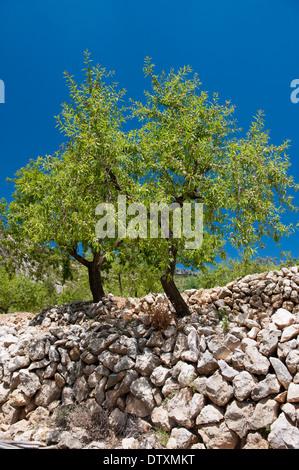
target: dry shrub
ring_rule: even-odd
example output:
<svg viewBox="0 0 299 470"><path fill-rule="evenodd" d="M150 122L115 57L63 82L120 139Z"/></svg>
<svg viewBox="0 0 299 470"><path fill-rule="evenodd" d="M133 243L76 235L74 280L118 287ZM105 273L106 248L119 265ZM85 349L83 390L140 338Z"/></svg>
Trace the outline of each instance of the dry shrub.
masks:
<svg viewBox="0 0 299 470"><path fill-rule="evenodd" d="M112 429L117 437L129 438L130 437L139 438L140 436L143 432L139 424L139 419L137 416L129 414L125 414L124 420L123 421L119 423L120 424Z"/></svg>
<svg viewBox="0 0 299 470"><path fill-rule="evenodd" d="M109 437L110 433L107 423L109 415L107 411L101 408L91 412L85 404L74 404L72 405L64 405L56 409L53 418L55 425L66 430L70 430L74 427L84 429L88 432L91 439L94 440L100 440Z"/></svg>
<svg viewBox="0 0 299 470"><path fill-rule="evenodd" d="M138 416L126 414L124 421L117 426L117 428L111 428L108 421L109 415L109 411L102 408L98 408L92 412L85 404L73 404L71 405L63 405L55 410L53 418L55 425L65 430L71 430L74 428L78 428L85 429L88 433L90 440L106 440L114 437L112 436L123 437L133 437L138 438L143 432L139 425L139 420Z"/></svg>
<svg viewBox="0 0 299 470"><path fill-rule="evenodd" d="M89 420L87 426L85 425L87 430L91 436L92 440L97 440L106 439L111 436L111 432L108 426L108 419L109 415L107 411L103 409L94 412L89 416Z"/></svg>
<svg viewBox="0 0 299 470"><path fill-rule="evenodd" d="M168 307L168 306L158 303L160 304L155 304L152 306L150 306L150 313L151 323L154 328L159 331L164 330L169 326L174 318L174 316L170 311Z"/></svg>

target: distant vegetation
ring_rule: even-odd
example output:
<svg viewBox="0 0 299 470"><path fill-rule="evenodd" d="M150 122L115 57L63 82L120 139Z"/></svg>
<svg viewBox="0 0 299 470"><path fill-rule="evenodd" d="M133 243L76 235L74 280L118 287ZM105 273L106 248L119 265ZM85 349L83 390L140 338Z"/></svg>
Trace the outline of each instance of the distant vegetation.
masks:
<svg viewBox="0 0 299 470"><path fill-rule="evenodd" d="M52 274L43 280L36 281L30 280L27 276L19 274L11 275L6 272L4 266L0 266L0 313L4 313L25 311L36 313L44 307L51 305L57 305L82 300L93 300L89 288L88 276L84 269L78 266L75 271L75 278L62 284L56 275ZM247 261L229 258L212 267L208 267L204 270L194 274L189 270L179 270L174 279L181 293L188 289L211 288L217 286L223 286L236 279L251 274L277 270L282 268L299 264L299 260L288 255L279 260L271 257L257 257ZM118 262L114 262L109 271L109 275L103 277L106 291L121 297L141 297L151 292L161 292L161 285L154 272L146 276L144 271L146 267L142 266L131 273L126 265L122 265Z"/></svg>
<svg viewBox="0 0 299 470"><path fill-rule="evenodd" d="M293 266L298 264L299 260L292 257L289 253L285 253L281 259L273 257L257 257L249 260L235 259L230 258L215 265L216 266L209 267L201 271L195 276L191 276L183 277L177 282L181 290L192 289L198 289L202 288L207 289L217 286L223 286L236 279L251 274L259 273L276 270L279 270L283 267Z"/></svg>

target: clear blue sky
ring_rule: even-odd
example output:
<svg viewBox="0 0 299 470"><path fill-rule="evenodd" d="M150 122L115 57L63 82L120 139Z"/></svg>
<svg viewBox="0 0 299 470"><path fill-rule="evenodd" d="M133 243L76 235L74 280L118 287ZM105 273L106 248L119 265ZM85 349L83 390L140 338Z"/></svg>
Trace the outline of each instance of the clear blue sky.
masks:
<svg viewBox="0 0 299 470"><path fill-rule="evenodd" d="M13 187L6 182L6 177L11 177L32 158L54 153L62 142L54 117L61 111L61 103L68 99L63 73L66 69L80 81L83 64L83 52L88 48L94 61L115 72L116 79L132 98L139 100L148 84L144 79L142 70L145 56L150 56L159 71L190 65L202 81L204 91L218 92L221 101L230 100L236 107L236 113L240 126L246 130L257 110L262 109L266 115L266 124L275 145L287 139L291 139L290 158L292 163L291 172L299 183L299 105L291 102L291 81L299 77L299 0L226 0L207 1L197 0L108 1L96 0L0 0L0 77L5 83L5 103L0 103L0 196L10 199ZM281 249L292 251L293 256L299 257L299 233L281 242ZM260 254L267 255L278 255L280 251L270 245ZM299 214L294 214L292 222L297 223ZM295 201L299 207L299 194Z"/></svg>

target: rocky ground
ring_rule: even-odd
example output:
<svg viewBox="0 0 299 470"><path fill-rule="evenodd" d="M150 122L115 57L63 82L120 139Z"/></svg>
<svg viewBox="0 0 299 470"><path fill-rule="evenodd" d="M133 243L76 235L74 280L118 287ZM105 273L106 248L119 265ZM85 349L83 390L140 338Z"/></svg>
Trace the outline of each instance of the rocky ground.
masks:
<svg viewBox="0 0 299 470"><path fill-rule="evenodd" d="M297 267L239 278L225 287L206 290L189 290L183 294L191 312L190 316L177 321L165 296L151 294L141 299L129 299L126 303L110 294L99 303L82 302L50 307L35 315L27 313L0 316L0 446L23 445L57 448L148 449L238 449L299 448L299 276Z"/></svg>

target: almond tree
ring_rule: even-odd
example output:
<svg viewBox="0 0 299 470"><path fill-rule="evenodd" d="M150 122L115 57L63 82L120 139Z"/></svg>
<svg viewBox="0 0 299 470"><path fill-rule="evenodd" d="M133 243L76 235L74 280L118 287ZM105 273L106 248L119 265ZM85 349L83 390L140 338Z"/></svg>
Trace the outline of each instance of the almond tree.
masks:
<svg viewBox="0 0 299 470"><path fill-rule="evenodd" d="M154 73L154 66L148 58L143 69L151 81L151 90L145 93L145 103L136 102L133 107L133 115L139 118L141 126L138 132L139 157L144 166L143 184L147 186L147 193L151 202L177 203L181 208L185 203L202 203L204 224L203 243L199 249L185 249L185 237L176 238L170 229L168 238L147 241L158 254L161 262L161 284L179 316L189 314L188 308L174 282L175 268L178 262L198 268L204 263L210 262L218 255L224 255L224 241L240 249L244 249L247 255L252 253L264 237L269 237L277 243L281 237L290 234L294 228L292 223L287 225L282 222L283 211L295 209L289 191L299 189L288 172L290 163L286 152L288 141L279 146L271 144L268 132L264 129L263 114L259 112L253 121L248 132L244 135L233 120L234 107L228 102L221 106L217 94L209 101L207 93L201 90L197 75L188 67L159 76Z"/></svg>
<svg viewBox="0 0 299 470"><path fill-rule="evenodd" d="M88 269L90 287L94 302L98 302L104 295L102 272L105 262L111 258L116 250L120 249L121 240L116 237L98 239L95 232L95 209L100 202L115 202L118 192L128 195L135 183L130 175L134 167L131 156L132 152L130 134L122 133L122 126L125 121L121 104L125 91L118 89L117 84L111 82L111 73L98 66L92 68L88 53L86 53L85 81L79 86L68 73L65 74L70 94L70 103L63 104L62 112L57 118L58 124L66 139L66 143L52 156L40 157L18 171L14 179L15 190L13 200L9 205L7 226L19 244L25 243L26 246L47 246L57 253L65 266L69 266L69 256Z"/></svg>

